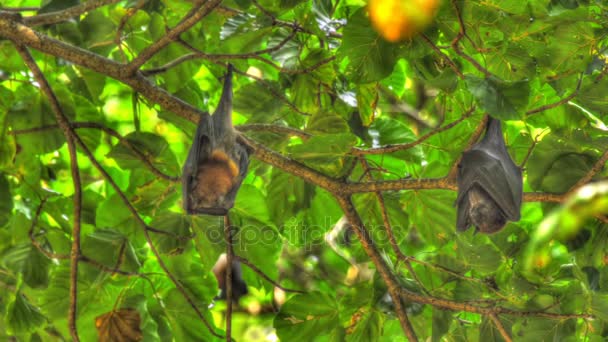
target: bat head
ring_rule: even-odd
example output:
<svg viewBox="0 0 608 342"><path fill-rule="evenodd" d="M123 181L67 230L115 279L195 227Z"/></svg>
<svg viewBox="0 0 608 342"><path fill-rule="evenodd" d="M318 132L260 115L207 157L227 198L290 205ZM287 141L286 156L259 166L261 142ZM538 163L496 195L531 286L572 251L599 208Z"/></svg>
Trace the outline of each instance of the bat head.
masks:
<svg viewBox="0 0 608 342"><path fill-rule="evenodd" d="M477 231L488 234L497 232L503 228L507 221L503 212L493 199L482 188L475 184L468 192L469 210L468 214L469 218L469 222L476 226Z"/></svg>

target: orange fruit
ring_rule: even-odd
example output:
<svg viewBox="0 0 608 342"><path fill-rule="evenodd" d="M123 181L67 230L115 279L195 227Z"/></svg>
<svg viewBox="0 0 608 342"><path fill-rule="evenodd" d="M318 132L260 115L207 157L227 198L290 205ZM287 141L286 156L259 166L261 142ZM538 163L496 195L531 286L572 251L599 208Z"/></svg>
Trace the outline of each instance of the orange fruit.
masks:
<svg viewBox="0 0 608 342"><path fill-rule="evenodd" d="M387 40L393 42L411 38L422 31L431 24L435 16L441 0L369 0L368 9L371 22L375 29Z"/></svg>

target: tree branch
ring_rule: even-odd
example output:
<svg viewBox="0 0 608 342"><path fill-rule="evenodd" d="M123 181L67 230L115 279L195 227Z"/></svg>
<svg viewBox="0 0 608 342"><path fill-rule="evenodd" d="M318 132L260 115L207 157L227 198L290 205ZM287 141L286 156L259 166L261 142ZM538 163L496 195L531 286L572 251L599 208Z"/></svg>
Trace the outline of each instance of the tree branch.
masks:
<svg viewBox="0 0 608 342"><path fill-rule="evenodd" d="M354 206L350 197L337 197L338 202L342 208L343 212L354 229L364 249L376 267L388 289L388 291L393 300L395 307L395 312L400 321L401 327L409 341L416 342L418 339L410 322L404 307L400 299L400 285L378 250L373 241Z"/></svg>
<svg viewBox="0 0 608 342"><path fill-rule="evenodd" d="M472 115L475 110L474 106L468 110L458 119L442 127L433 130L413 142L401 144L386 145L381 147L366 149L361 149L357 148L353 150L352 154L357 155L380 154L390 153L408 149L418 145L433 136L437 134L447 130L455 126L464 120Z"/></svg>
<svg viewBox="0 0 608 342"><path fill-rule="evenodd" d="M156 42L146 48L137 55L137 57L127 64L125 71L127 75L132 75L144 64L163 48L178 38L180 34L186 31L212 12L221 2L221 0L215 0L201 1L199 0L193 9L181 22L171 29L161 38Z"/></svg>
<svg viewBox="0 0 608 342"><path fill-rule="evenodd" d="M15 43L15 47L19 53L23 60L34 76L42 91L48 99L53 113L66 138L70 159L70 167L74 189L73 204L73 217L72 244L70 258L71 269L70 270L70 301L68 317L69 330L73 340L77 342L80 341L77 329L77 308L78 262L81 252L80 248L81 222L82 189L77 157L76 149L74 141L74 133L67 118L47 80L31 55L25 46Z"/></svg>
<svg viewBox="0 0 608 342"><path fill-rule="evenodd" d="M90 0L85 2L63 10L51 12L23 18L24 25L32 26L49 25L54 24L68 20L71 18L79 16L85 13L110 4L118 3L121 0Z"/></svg>
<svg viewBox="0 0 608 342"><path fill-rule="evenodd" d="M504 338L505 342L512 342L510 335L506 330L504 326L497 315L495 314L490 314L489 317L492 321L503 338Z"/></svg>
<svg viewBox="0 0 608 342"><path fill-rule="evenodd" d="M232 235L231 224L228 214L224 218L224 235L226 246L226 261L227 265L226 267L224 284L226 292L226 304L227 304L225 317L226 323L226 341L231 342L232 328L232 318L233 296L232 280L233 276L232 271L232 267L233 257L234 253L232 243Z"/></svg>
<svg viewBox="0 0 608 342"><path fill-rule="evenodd" d="M565 104L572 99L577 95L580 89L582 82L583 78L583 74L581 74L576 87L571 94L554 103L549 104L541 106L537 108L529 110L525 113L529 116L554 108L558 107L564 104Z"/></svg>
<svg viewBox="0 0 608 342"><path fill-rule="evenodd" d="M261 277L267 281L274 286L285 292L296 293L307 293L304 291L286 288L281 285L276 281L271 278L267 275L254 264L247 259L241 256L237 255L233 255L234 259L245 265Z"/></svg>

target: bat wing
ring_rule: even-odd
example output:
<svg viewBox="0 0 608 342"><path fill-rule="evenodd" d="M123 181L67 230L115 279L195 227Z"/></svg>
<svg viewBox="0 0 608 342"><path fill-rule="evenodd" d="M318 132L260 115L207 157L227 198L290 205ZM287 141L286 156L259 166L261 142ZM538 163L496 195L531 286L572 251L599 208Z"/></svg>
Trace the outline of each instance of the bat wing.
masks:
<svg viewBox="0 0 608 342"><path fill-rule="evenodd" d="M194 138L185 163L182 172L183 205L187 213L192 214L193 212L191 204L191 191L195 188L194 184L200 163L200 161L208 158L211 153L212 128L213 124L210 115L207 113L202 113Z"/></svg>
<svg viewBox="0 0 608 342"><path fill-rule="evenodd" d="M519 220L521 199L518 195L517 189L513 187L511 183L515 182L516 175L510 175L511 170L504 167L501 161L481 150L474 149L464 153L461 163L458 180L459 192L457 202L459 206L458 211L458 216L467 215L468 211L462 211L467 206L463 202L468 202L466 196L467 192L475 185L480 186L500 208L503 212L506 219L513 221Z"/></svg>
<svg viewBox="0 0 608 342"><path fill-rule="evenodd" d="M502 132L501 121L490 117L488 121L486 134L480 143L472 148L483 151L492 157L500 161L506 178L513 195L513 199L517 214L513 220L519 220L520 216L520 211L523 195L523 181L521 168L516 165L508 153Z"/></svg>
<svg viewBox="0 0 608 342"><path fill-rule="evenodd" d="M457 210L457 231L465 231L471 226L471 222L469 216L470 207L470 203L466 197L460 195L467 193L464 191L460 192L460 189L456 203L458 207Z"/></svg>

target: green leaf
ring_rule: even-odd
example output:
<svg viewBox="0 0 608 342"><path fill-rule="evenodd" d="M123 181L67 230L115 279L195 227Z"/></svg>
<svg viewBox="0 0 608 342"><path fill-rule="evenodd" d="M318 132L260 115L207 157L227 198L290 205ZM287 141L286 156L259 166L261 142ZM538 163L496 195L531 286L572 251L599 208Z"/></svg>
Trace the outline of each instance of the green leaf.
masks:
<svg viewBox="0 0 608 342"><path fill-rule="evenodd" d="M10 190L10 186L4 174L0 173L0 227L1 227L7 224L12 216L13 202L12 194Z"/></svg>
<svg viewBox="0 0 608 342"><path fill-rule="evenodd" d="M176 289L172 289L164 299L166 316L172 329L172 334L176 340L183 341L224 341L212 335L184 298L182 294ZM207 321L213 326L213 320L209 310L199 305L199 309ZM223 333L215 328L216 333L221 335Z"/></svg>
<svg viewBox="0 0 608 342"><path fill-rule="evenodd" d="M161 136L147 132L132 132L124 137L131 147L128 147L120 143L114 146L107 156L116 160L119 166L124 169L135 169L143 167L144 163L140 156L147 159L156 167L161 171L169 173L171 175L178 174L179 168L176 158L165 139ZM132 148L139 152L135 153Z"/></svg>
<svg viewBox="0 0 608 342"><path fill-rule="evenodd" d="M513 120L520 119L523 115L523 110L527 107L530 90L529 82L527 80L511 82L503 81L493 77L483 79L468 75L465 80L469 90L483 109L493 116L502 120Z"/></svg>
<svg viewBox="0 0 608 342"><path fill-rule="evenodd" d="M337 304L334 299L326 294L319 292L313 292L306 294L299 294L294 296L282 306L280 311L274 320L274 327L277 331L278 337L283 341L307 340L311 341L333 333L339 324Z"/></svg>
<svg viewBox="0 0 608 342"><path fill-rule="evenodd" d="M89 257L111 269L116 268L129 272L137 271L141 266L134 248L126 237L119 232L107 229L100 229L83 237L82 247L82 251L85 256Z"/></svg>
<svg viewBox="0 0 608 342"><path fill-rule="evenodd" d="M34 246L30 243L25 243L23 244L17 245L5 252L2 256L2 262L9 268L16 272L21 273L26 284L35 288L46 287L49 280L49 267L52 261L43 254Z"/></svg>
<svg viewBox="0 0 608 342"><path fill-rule="evenodd" d="M29 300L20 292L17 292L8 305L5 318L8 327L9 333L18 334L27 332L31 332L42 326L46 322L46 318L41 313L38 307L31 304Z"/></svg>
<svg viewBox="0 0 608 342"><path fill-rule="evenodd" d="M168 212L155 217L150 224L150 226L165 233L151 232L152 239L159 252L168 254L179 253L184 249L189 242L190 230L190 221L187 216L180 214Z"/></svg>
<svg viewBox="0 0 608 342"><path fill-rule="evenodd" d="M347 165L350 159L343 155L352 148L356 142L355 137L349 133L342 134L334 134L330 135L314 136L301 144L290 147L290 151L296 159L311 167L334 176L341 174Z"/></svg>
<svg viewBox="0 0 608 342"><path fill-rule="evenodd" d="M382 328L384 321L384 315L374 310L364 313L362 318L357 322L353 332L346 336L346 341L377 341L381 334Z"/></svg>
<svg viewBox="0 0 608 342"><path fill-rule="evenodd" d="M528 179L532 189L544 191L562 192L566 191L588 172L595 162L596 158L596 151L588 148L589 142L589 138L583 135L578 134L572 136L567 139L559 139L554 136L548 136L538 143L530 156L528 163Z"/></svg>
<svg viewBox="0 0 608 342"><path fill-rule="evenodd" d="M20 89L16 95L22 100L15 103L8 113L8 124L15 130L21 130L37 128L56 124L54 113L50 109L46 101L41 102L38 93L34 94L28 89ZM46 130L39 132L27 134L21 134L16 137L16 141L18 146L23 149L24 153L33 155L51 152L57 150L63 145L66 140L58 128L53 130Z"/></svg>
<svg viewBox="0 0 608 342"><path fill-rule="evenodd" d="M354 83L367 83L381 80L391 74L396 62L396 47L382 39L370 24L366 15L366 9L363 8L356 11L349 19L343 30L343 34L342 43L337 53L339 58L343 60L348 60L345 72L345 76Z"/></svg>
<svg viewBox="0 0 608 342"><path fill-rule="evenodd" d="M455 231L456 217L453 205L455 198L454 194L439 190L424 191L426 192L409 191L404 193L402 201L404 202L406 210L409 214L413 221L417 223L417 230L426 242L435 246L441 246L450 240Z"/></svg>
<svg viewBox="0 0 608 342"><path fill-rule="evenodd" d="M245 115L249 118L249 122L254 123L263 123L272 122L273 119L283 107L283 103L273 95L273 92L277 92L279 88L278 84L274 83L270 83L266 85L268 88L258 82L246 85L240 88L235 92L234 97L233 106L234 110Z"/></svg>

